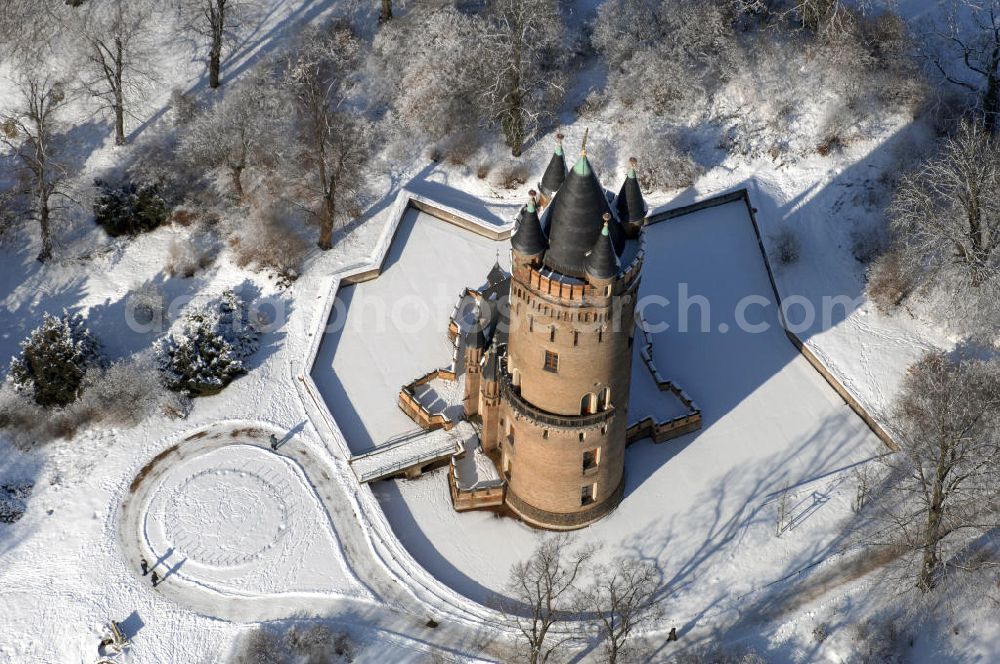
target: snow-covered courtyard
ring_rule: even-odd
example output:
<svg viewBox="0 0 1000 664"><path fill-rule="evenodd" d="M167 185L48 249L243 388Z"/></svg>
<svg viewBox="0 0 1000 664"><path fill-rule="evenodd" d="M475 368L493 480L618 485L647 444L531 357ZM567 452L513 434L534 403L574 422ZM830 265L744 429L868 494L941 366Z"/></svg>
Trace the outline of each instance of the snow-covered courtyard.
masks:
<svg viewBox="0 0 1000 664"><path fill-rule="evenodd" d="M493 241L411 208L404 213L382 264L382 272L376 279L338 289L329 322L329 332L324 336L311 374L354 454L363 453L391 439L413 431L417 425L397 407L399 388L427 372L451 364L453 348L447 337L447 324L458 299L466 288L480 288L495 260L509 269L509 243Z"/></svg>
<svg viewBox="0 0 1000 664"><path fill-rule="evenodd" d="M683 387L698 403L705 417L702 431L657 445L645 440L626 451L626 490L624 500L611 515L582 531L586 538L605 543L600 557L609 560L628 555L656 561L670 595L674 621L703 620L706 605L719 614L735 611L765 584L835 554L840 521L849 514L850 483L844 481L853 467L883 452L883 444L790 343L777 319L777 308L751 221L741 201L660 222L647 228L647 257L639 301L653 334L654 354L660 372ZM477 601L488 601L492 591L501 591L510 565L528 556L535 545L535 532L523 524L486 513L455 513L451 507L442 470L421 478L378 483L374 488L396 532L415 558L438 578ZM699 308L692 305L687 333L679 331L678 287L683 284L690 297L709 303L712 325L702 332ZM747 322L768 327L764 332L743 331L734 319L738 302L752 296L763 299L747 312ZM791 507L780 536L775 536L780 496L786 489Z"/></svg>

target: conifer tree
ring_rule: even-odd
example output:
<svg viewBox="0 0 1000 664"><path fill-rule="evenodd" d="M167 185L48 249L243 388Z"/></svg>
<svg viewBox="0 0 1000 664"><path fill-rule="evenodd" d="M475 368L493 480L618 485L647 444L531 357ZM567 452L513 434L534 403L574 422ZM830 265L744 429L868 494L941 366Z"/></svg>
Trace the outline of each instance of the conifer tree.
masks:
<svg viewBox="0 0 1000 664"><path fill-rule="evenodd" d="M180 330L159 343L160 363L168 388L196 397L216 394L226 387L230 382L249 371L244 361L258 349L259 330L249 319L246 303L231 291L226 291L217 303L187 314Z"/></svg>
<svg viewBox="0 0 1000 664"><path fill-rule="evenodd" d="M65 311L60 319L45 313L42 324L32 332L21 344L21 354L12 359L10 372L15 388L19 391L31 391L35 402L43 406L65 406L75 401L81 392L87 368L98 363L98 343L87 329L82 316Z"/></svg>

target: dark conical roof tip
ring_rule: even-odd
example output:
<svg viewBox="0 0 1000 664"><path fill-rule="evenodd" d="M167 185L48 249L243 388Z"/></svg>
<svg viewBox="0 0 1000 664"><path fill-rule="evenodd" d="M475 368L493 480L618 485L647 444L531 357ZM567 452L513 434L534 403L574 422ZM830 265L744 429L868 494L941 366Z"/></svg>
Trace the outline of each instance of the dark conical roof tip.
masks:
<svg viewBox="0 0 1000 664"><path fill-rule="evenodd" d="M535 256L543 254L548 246L548 241L541 227L534 190L531 190L528 204L521 211L517 228L511 239L511 245L514 250L526 256Z"/></svg>
<svg viewBox="0 0 1000 664"><path fill-rule="evenodd" d="M610 213L605 213L603 220L603 227L593 247L586 256L586 271L588 275L596 279L610 279L618 273L619 264L610 235L609 226L612 220Z"/></svg>
<svg viewBox="0 0 1000 664"><path fill-rule="evenodd" d="M617 198L616 205L619 217L623 222L638 223L646 217L646 207L636 175L637 160L633 157L629 161L630 166Z"/></svg>
<svg viewBox="0 0 1000 664"><path fill-rule="evenodd" d="M612 212L606 193L596 176L586 155L582 154L567 176L565 182L546 213L546 228L549 240L549 248L544 259L547 266L565 275L583 278L585 274L585 255L592 248L597 237L601 232L603 214ZM612 219L610 231L616 253L620 253L624 248L623 233L617 221Z"/></svg>
<svg viewBox="0 0 1000 664"><path fill-rule="evenodd" d="M566 166L562 142L564 137L562 133L556 135L557 145L542 178L539 186L545 195L551 197L562 185L565 180L566 174Z"/></svg>

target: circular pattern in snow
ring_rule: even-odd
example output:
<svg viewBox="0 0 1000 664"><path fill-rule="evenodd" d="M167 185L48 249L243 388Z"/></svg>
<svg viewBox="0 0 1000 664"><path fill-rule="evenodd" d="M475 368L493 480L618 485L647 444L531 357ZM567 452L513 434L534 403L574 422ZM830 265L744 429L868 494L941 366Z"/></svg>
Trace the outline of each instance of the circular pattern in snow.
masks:
<svg viewBox="0 0 1000 664"><path fill-rule="evenodd" d="M352 593L357 589L347 570L325 511L298 462L260 446L234 441L230 431L223 434L186 440L184 456L151 478L142 526L148 562L166 582L183 581L225 592L264 594L295 592L329 592Z"/></svg>
<svg viewBox="0 0 1000 664"><path fill-rule="evenodd" d="M164 527L170 541L177 543L178 553L198 562L215 566L239 565L258 558L263 552L275 545L284 532L284 524L287 520L287 506L281 490L254 472L232 468L203 470L189 477L175 490L166 505Z"/></svg>

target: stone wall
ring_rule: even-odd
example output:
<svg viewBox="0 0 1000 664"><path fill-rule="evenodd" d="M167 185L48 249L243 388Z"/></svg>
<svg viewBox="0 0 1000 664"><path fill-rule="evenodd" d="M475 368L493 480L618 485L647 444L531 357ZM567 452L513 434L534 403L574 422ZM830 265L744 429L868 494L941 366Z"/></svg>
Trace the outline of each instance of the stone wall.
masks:
<svg viewBox="0 0 1000 664"><path fill-rule="evenodd" d="M451 430L454 426L454 422L441 413L431 414L427 408L416 399L414 391L416 387L428 383L435 379L456 381L456 376L454 371L443 369L437 369L426 374L406 385L400 391L398 401L399 406L413 421L426 430L433 430L438 429Z"/></svg>
<svg viewBox="0 0 1000 664"><path fill-rule="evenodd" d="M663 377L654 363L652 338L646 328L646 322L640 313L637 321L643 346L640 351L640 356L645 367L661 392L667 392L680 401L687 410L686 414L659 423L651 417L646 417L629 427L627 431L627 440L628 444L647 437L658 443L701 429L702 419L700 408L688 394L674 382Z"/></svg>
<svg viewBox="0 0 1000 664"><path fill-rule="evenodd" d="M449 486L454 509L459 512L470 510L503 506L505 495L505 485L469 490L462 490L458 488L455 476L454 466L450 465L448 474Z"/></svg>
<svg viewBox="0 0 1000 664"><path fill-rule="evenodd" d="M621 501L624 495L625 482L623 477L608 499L603 502L596 504L590 509L569 513L556 513L539 509L527 503L508 487L505 501L507 506L523 520L532 525L552 530L570 530L583 527L602 518L611 512Z"/></svg>

